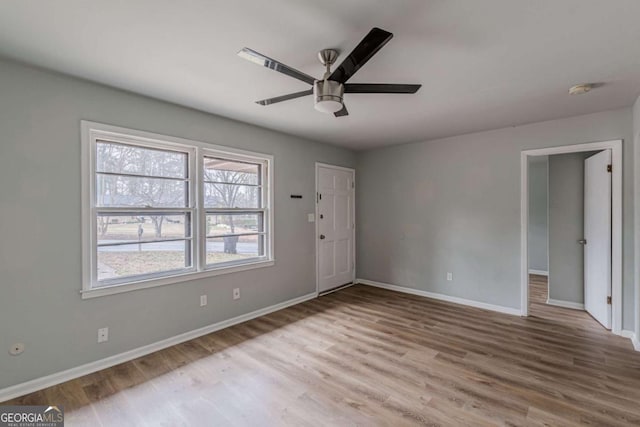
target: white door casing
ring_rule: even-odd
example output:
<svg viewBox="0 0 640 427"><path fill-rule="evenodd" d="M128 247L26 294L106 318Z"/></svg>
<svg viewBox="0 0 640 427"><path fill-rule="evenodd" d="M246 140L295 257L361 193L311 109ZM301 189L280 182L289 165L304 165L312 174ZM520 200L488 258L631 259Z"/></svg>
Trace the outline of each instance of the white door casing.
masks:
<svg viewBox="0 0 640 427"><path fill-rule="evenodd" d="M316 260L318 273L317 286L319 293L350 283L354 280L355 266L355 170L322 164L317 164L316 171L317 208L316 213L316 233L317 245Z"/></svg>
<svg viewBox="0 0 640 427"><path fill-rule="evenodd" d="M520 312L522 316L528 316L529 287L528 264L528 161L531 156L551 155L581 152L598 151L609 149L612 153L612 226L611 237L612 243L611 247L612 255L612 287L611 291L612 301L612 309L611 330L614 334L623 335L622 309L623 301L623 241L623 202L623 139L605 141L523 150L521 154L521 220L520 224L521 230L521 246L520 258L521 268L520 272L521 298Z"/></svg>
<svg viewBox="0 0 640 427"><path fill-rule="evenodd" d="M611 236L612 225L611 206L612 195L611 176L609 168L611 164L611 150L605 150L590 157L585 160L584 213L584 238L586 242L584 249L584 289L585 309L599 322L607 329L611 329L611 304L607 301L611 294L612 275Z"/></svg>

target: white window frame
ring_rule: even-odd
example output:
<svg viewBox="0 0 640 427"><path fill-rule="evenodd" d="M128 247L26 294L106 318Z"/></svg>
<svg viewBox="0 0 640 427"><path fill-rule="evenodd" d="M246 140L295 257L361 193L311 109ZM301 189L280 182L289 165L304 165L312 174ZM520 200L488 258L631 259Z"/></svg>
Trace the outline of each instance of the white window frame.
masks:
<svg viewBox="0 0 640 427"><path fill-rule="evenodd" d="M194 280L201 278L271 266L275 265L274 250L273 168L273 156L214 144L114 126L82 120L81 125L81 172L82 210L81 214L82 238L82 287L81 294L83 299ZM158 277L134 278L130 281L97 287L97 209L95 201L96 151L97 140L106 140L114 142L189 153L189 176L192 180L189 191L190 197L189 206L179 209L192 212L192 267ZM260 210L264 211L265 255L247 260L216 264L206 267L206 210L204 206L204 175L203 164L205 156L261 164L262 168L262 206ZM130 210L141 211L145 209L131 208Z"/></svg>

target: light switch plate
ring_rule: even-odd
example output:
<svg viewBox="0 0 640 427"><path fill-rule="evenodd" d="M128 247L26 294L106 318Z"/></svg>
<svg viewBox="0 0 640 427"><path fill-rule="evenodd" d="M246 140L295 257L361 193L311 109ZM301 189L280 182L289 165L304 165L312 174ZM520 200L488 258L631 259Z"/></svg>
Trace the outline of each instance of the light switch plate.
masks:
<svg viewBox="0 0 640 427"><path fill-rule="evenodd" d="M311 213L309 213L308 216L308 222L312 223L315 222L315 214Z"/></svg>

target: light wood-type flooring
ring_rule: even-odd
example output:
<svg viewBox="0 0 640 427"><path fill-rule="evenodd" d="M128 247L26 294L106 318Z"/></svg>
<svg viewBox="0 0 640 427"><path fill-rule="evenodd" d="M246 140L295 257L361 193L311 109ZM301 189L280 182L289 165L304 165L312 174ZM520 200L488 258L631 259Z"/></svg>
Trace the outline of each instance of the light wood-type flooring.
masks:
<svg viewBox="0 0 640 427"><path fill-rule="evenodd" d="M584 312L548 306L540 299L542 277L532 278L531 317L522 318L361 285L357 285L164 350L12 401L21 404L64 404L68 426L158 426L253 426L446 425L640 425L640 354L633 349L630 341L604 330Z"/></svg>
<svg viewBox="0 0 640 427"><path fill-rule="evenodd" d="M561 308L546 304L548 297L548 281L546 276L536 275L529 275L529 316L547 319L580 328L589 328L595 331L604 331L604 328L585 311L572 309Z"/></svg>

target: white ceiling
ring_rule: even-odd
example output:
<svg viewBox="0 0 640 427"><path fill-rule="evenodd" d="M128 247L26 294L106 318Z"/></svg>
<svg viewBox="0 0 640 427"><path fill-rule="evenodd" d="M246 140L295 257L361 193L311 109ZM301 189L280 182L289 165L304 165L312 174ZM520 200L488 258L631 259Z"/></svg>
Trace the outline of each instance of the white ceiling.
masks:
<svg viewBox="0 0 640 427"><path fill-rule="evenodd" d="M340 0L305 1L297 0L210 1L137 0L3 0L0 4L0 55L84 78L284 132L357 149L429 139L630 106L640 92L640 1L636 0ZM376 95L346 94L349 117L337 118L314 111L312 96L264 107L253 101L306 89L306 84L239 58L235 52L246 46L319 78L324 70L315 57L318 50L330 47L343 51L339 63L374 25L392 32L395 36L350 82L423 83L417 95ZM566 93L570 85L582 82L602 82L606 85L586 95L569 97Z"/></svg>

